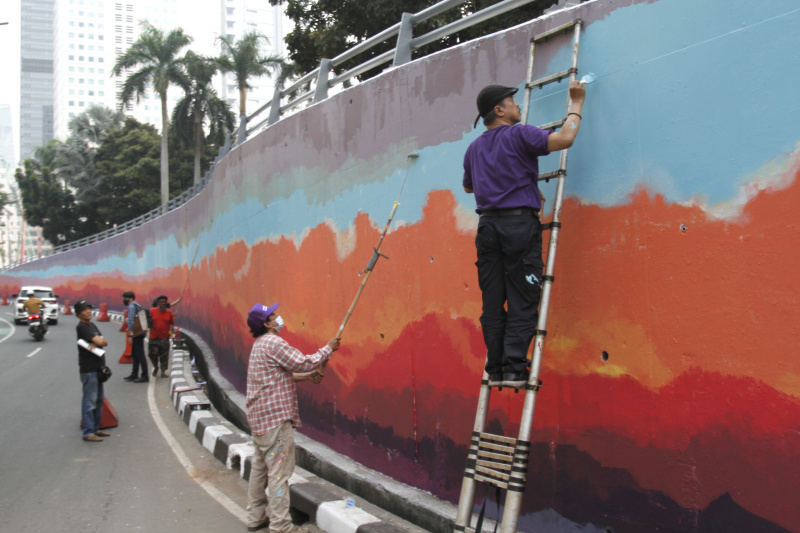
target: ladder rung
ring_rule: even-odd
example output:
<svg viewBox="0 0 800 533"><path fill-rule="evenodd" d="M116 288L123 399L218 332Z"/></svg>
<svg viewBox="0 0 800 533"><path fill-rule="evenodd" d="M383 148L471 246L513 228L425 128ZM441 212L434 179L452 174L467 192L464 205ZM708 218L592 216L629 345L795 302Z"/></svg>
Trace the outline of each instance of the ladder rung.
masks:
<svg viewBox="0 0 800 533"><path fill-rule="evenodd" d="M499 487L502 489L508 489L508 484L499 480L483 476L476 473L474 479L477 481L489 483Z"/></svg>
<svg viewBox="0 0 800 533"><path fill-rule="evenodd" d="M480 433L479 436L481 441L495 441L510 444L515 446L517 442L517 439L500 435L485 433Z"/></svg>
<svg viewBox="0 0 800 533"><path fill-rule="evenodd" d="M528 83L526 87L531 88L542 88L543 86L553 82L560 81L568 77L574 72L571 68L545 77L534 80Z"/></svg>
<svg viewBox="0 0 800 533"><path fill-rule="evenodd" d="M504 463L500 463L489 461L478 460L476 463L477 466L475 470L482 471L480 467L483 467L495 470L501 470L510 471L512 466L509 464Z"/></svg>
<svg viewBox="0 0 800 533"><path fill-rule="evenodd" d="M577 24L583 21L580 19L576 19L572 21L547 31L535 36L531 38L531 42L537 42L545 40L554 35L558 34L567 30L573 27Z"/></svg>
<svg viewBox="0 0 800 533"><path fill-rule="evenodd" d="M476 470L476 476L478 472L497 478L506 482L510 479L510 475L500 472L493 469L479 466L477 466L475 470Z"/></svg>
<svg viewBox="0 0 800 533"><path fill-rule="evenodd" d="M541 129L544 130L554 129L562 127L565 122L566 122L566 118L561 120L550 122L539 126L537 127Z"/></svg>
<svg viewBox="0 0 800 533"><path fill-rule="evenodd" d="M480 449L477 454L480 457L484 457L489 459L493 459L503 461L511 461L513 457L512 455L499 454L486 451Z"/></svg>
<svg viewBox="0 0 800 533"><path fill-rule="evenodd" d="M485 442L481 442L480 447L488 448L488 449L505 452L512 455L515 449L516 448L512 447L504 446Z"/></svg>
<svg viewBox="0 0 800 533"><path fill-rule="evenodd" d="M539 174L538 179L538 181L548 181L553 178L557 178L558 176L562 174L566 177L566 171L558 170L556 171L544 173Z"/></svg>

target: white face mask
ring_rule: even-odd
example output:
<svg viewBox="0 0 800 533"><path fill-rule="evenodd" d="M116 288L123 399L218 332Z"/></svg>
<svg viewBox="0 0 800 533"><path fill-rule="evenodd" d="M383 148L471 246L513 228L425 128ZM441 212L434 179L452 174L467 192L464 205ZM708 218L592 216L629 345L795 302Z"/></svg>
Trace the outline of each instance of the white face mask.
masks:
<svg viewBox="0 0 800 533"><path fill-rule="evenodd" d="M275 319L276 324L278 324L273 328L278 334L284 326L284 322L281 316L277 316Z"/></svg>

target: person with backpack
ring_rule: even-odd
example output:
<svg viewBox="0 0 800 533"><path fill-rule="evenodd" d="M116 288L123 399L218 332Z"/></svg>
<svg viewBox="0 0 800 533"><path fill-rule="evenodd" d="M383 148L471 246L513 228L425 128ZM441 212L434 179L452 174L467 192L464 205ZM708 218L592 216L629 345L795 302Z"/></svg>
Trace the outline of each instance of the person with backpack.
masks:
<svg viewBox="0 0 800 533"><path fill-rule="evenodd" d="M127 291L122 295L124 304L127 308L128 312L128 330L127 334L131 339L131 344L133 364L132 373L124 378L125 381L137 383L149 382L148 370L144 347L144 342L148 327L147 319L142 320L138 315L144 309L135 299L135 294L131 291ZM141 375L139 375L139 369L141 366Z"/></svg>
<svg viewBox="0 0 800 533"><path fill-rule="evenodd" d="M167 371L170 347L170 339L173 335L174 321L174 315L168 307L169 305L167 296L161 294L156 300L156 305L149 311L152 318L152 326L150 330L150 338L148 346L148 354L153 367L152 377L156 377L158 373L159 361L161 369L161 377L164 378L168 377Z"/></svg>

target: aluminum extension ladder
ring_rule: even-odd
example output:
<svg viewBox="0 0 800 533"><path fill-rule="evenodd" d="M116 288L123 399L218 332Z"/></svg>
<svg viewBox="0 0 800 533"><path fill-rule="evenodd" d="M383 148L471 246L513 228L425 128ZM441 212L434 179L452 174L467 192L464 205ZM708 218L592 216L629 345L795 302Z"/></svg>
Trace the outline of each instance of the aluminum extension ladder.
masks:
<svg viewBox="0 0 800 533"><path fill-rule="evenodd" d="M489 434L484 432L491 391L487 373L483 373L475 421L462 486L454 529L455 533L474 533L477 526L471 526L471 521L477 482L484 482L506 491L505 505L500 526L500 533L516 533L528 467L528 458L531 447L530 437L537 394L541 385L539 378L551 291L554 280L554 268L559 233L568 154L567 149L561 151L558 171L540 174L537 180L544 181L557 178L557 189L554 202L552 223L542 225L543 230L551 230L537 326L535 331L534 348L529 379L527 384L519 434L517 438ZM532 88L540 89L545 85L567 79L576 80L580 36L582 21L578 19L533 37L526 81L522 123L527 123ZM544 42L557 34L566 33L573 31L571 68L539 79L532 80L536 45ZM543 129L559 128L566 122L566 118L539 126ZM567 107L565 112L570 109L571 100L567 90Z"/></svg>

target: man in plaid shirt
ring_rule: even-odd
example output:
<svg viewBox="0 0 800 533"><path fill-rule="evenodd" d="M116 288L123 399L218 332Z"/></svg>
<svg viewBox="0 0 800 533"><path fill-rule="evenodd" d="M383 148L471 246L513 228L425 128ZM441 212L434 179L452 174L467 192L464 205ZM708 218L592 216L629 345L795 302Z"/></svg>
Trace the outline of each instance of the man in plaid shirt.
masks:
<svg viewBox="0 0 800 533"><path fill-rule="evenodd" d="M272 532L291 533L304 530L293 525L289 513L290 502L288 481L294 471L295 461L293 427L301 425L297 400L295 381L311 380L318 384L322 378L321 367L339 347L340 339L335 337L314 354L306 355L289 345L279 334L284 324L283 320L276 312L279 302L271 306L255 305L248 313L247 323L256 341L251 352L248 370L246 406L247 417L253 437L254 451L249 482L248 498L249 502L248 531L257 531L268 526ZM265 496L268 488L269 499Z"/></svg>

